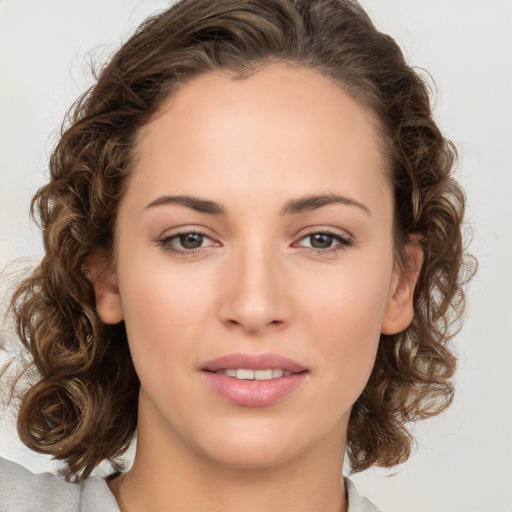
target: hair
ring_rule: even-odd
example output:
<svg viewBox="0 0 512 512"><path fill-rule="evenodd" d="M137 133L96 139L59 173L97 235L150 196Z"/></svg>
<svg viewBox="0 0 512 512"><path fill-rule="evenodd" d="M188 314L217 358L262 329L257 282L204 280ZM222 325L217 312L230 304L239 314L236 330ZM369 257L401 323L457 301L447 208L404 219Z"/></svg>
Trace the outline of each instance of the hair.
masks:
<svg viewBox="0 0 512 512"><path fill-rule="evenodd" d="M394 39L378 31L362 8L353 0L183 0L143 22L98 74L96 84L75 102L67 117L49 163L50 179L35 195L31 204L31 215L39 220L44 240L44 258L29 277L20 283L10 301L19 337L30 355L30 369L36 369L37 378L20 396L17 425L20 438L30 448L66 462L65 477L81 481L104 459L114 464L129 446L136 431L139 381L130 356L124 324L105 325L97 315L91 278L87 269L87 256L98 249L113 259L117 209L131 173L137 133L173 92L201 73L220 71L241 79L272 63L285 63L310 69L330 78L375 116L382 135L395 199L395 252L401 259L411 234L423 250L423 261L414 295L414 319L407 329L396 335L381 335L375 366L365 389L353 407L348 425L347 456L353 473L374 466L391 467L408 460L414 440L406 424L438 414L452 402L456 360L448 343L459 327L465 304L463 287L471 271L462 233L465 193L451 175L457 157L453 144L444 138L433 119L427 83L406 61Z"/></svg>

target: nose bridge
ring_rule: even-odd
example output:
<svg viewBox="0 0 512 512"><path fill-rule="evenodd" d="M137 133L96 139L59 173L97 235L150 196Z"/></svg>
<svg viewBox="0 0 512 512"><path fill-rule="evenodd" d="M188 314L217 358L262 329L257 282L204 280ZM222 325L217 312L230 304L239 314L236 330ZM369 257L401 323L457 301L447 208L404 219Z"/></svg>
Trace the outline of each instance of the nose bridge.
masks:
<svg viewBox="0 0 512 512"><path fill-rule="evenodd" d="M289 321L291 311L289 302L283 282L283 267L279 253L273 245L259 237L249 235L247 240L234 249L228 270L228 285L221 311L223 321L233 325L239 326L248 332L257 332L269 326L282 326Z"/></svg>

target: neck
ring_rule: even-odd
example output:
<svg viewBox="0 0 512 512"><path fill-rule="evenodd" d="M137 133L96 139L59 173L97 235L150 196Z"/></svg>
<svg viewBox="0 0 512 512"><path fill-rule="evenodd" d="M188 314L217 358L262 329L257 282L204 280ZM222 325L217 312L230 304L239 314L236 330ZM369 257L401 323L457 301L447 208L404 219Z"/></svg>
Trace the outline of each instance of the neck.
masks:
<svg viewBox="0 0 512 512"><path fill-rule="evenodd" d="M335 512L346 511L347 503L342 475L344 444L344 437L339 428L334 431L331 439L324 440L300 456L282 463L260 467L233 467L210 458L168 432L160 437L153 421L151 426L139 417L136 455L131 470L113 480L109 484L122 512L137 512L146 510L192 512L202 511L207 512L219 511L270 512L288 510Z"/></svg>

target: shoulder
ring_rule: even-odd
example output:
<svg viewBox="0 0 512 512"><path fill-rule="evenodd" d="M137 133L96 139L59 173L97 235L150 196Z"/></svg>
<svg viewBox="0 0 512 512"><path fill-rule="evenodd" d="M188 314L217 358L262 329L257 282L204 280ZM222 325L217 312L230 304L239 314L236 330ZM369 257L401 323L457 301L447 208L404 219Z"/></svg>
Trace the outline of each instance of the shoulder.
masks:
<svg viewBox="0 0 512 512"><path fill-rule="evenodd" d="M351 480L345 477L344 480L347 491L348 499L348 512L381 512L371 501L364 497L360 496L355 486Z"/></svg>
<svg viewBox="0 0 512 512"><path fill-rule="evenodd" d="M34 474L18 464L0 458L0 512L46 512L50 510L54 512L120 512L116 502L105 481L99 477L91 477L80 483L68 483L51 473ZM379 512L381 511L366 498L360 496L355 486L349 479L345 478L349 504L348 512Z"/></svg>
<svg viewBox="0 0 512 512"><path fill-rule="evenodd" d="M51 473L34 474L18 464L0 458L0 512L46 512L50 510L54 512L120 512L117 504L106 483L102 478L96 477L89 478L80 483L69 483Z"/></svg>

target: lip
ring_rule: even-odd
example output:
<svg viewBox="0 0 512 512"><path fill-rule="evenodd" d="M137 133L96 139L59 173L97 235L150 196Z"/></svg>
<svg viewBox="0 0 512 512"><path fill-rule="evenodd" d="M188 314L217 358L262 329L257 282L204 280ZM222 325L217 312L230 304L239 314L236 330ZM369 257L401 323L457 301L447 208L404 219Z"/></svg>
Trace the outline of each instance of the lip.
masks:
<svg viewBox="0 0 512 512"><path fill-rule="evenodd" d="M236 368L240 368L256 370L260 370L278 368L294 373L300 373L308 370L308 368L290 359L280 355L271 353L261 354L253 354L233 353L208 362L203 366L202 370L213 372L221 370Z"/></svg>
<svg viewBox="0 0 512 512"><path fill-rule="evenodd" d="M219 396L235 405L247 407L262 407L269 406L280 401L297 389L305 382L309 374L308 368L288 358L275 354L262 354L258 355L242 354L230 354L211 361L205 364L202 369L201 374L211 389ZM269 380L242 380L222 374L215 373L216 371L234 368L242 368L255 370L272 369L280 368L292 374Z"/></svg>

